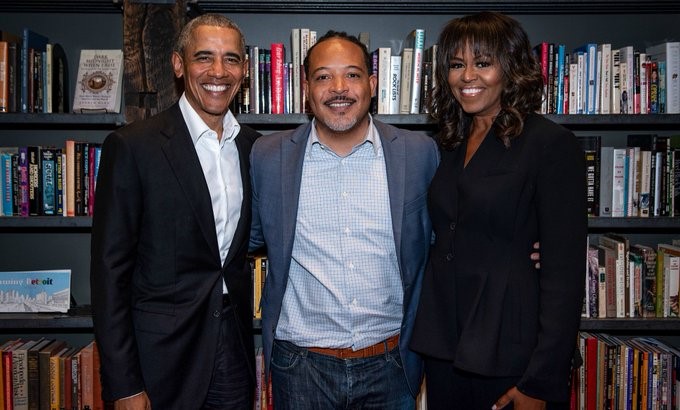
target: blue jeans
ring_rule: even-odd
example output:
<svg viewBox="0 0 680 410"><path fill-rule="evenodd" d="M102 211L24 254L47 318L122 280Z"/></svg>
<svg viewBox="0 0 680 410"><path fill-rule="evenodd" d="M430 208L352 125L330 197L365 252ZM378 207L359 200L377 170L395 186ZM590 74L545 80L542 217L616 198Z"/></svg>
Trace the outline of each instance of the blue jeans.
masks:
<svg viewBox="0 0 680 410"><path fill-rule="evenodd" d="M275 410L364 409L397 410L411 410L415 408L415 401L409 390L401 360L398 347L387 353L366 358L342 359L312 352L288 342L275 340L274 344L271 363L271 372L274 406Z"/></svg>

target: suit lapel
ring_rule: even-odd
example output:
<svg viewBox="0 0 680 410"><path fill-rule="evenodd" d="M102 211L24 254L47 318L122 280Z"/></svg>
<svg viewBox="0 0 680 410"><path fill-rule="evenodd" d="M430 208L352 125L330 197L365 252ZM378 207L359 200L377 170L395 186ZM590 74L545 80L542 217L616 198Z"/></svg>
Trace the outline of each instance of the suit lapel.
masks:
<svg viewBox="0 0 680 410"><path fill-rule="evenodd" d="M167 138L162 148L178 182L185 194L187 202L191 208L211 252L219 261L219 254L210 195L201 166L188 130L185 124L178 104L175 104L168 112L166 121L167 127L161 131Z"/></svg>
<svg viewBox="0 0 680 410"><path fill-rule="evenodd" d="M405 189L406 155L404 138L399 138L392 128L386 126L378 121L373 120L379 134L383 148L390 202L390 206L395 244L398 260L401 260L401 240Z"/></svg>
<svg viewBox="0 0 680 410"><path fill-rule="evenodd" d="M282 215L283 251L283 255L291 256L297 218L298 204L301 185L303 163L308 139L311 129L311 122L298 128L287 138L282 139L281 170L280 169L281 181L282 204L281 209Z"/></svg>

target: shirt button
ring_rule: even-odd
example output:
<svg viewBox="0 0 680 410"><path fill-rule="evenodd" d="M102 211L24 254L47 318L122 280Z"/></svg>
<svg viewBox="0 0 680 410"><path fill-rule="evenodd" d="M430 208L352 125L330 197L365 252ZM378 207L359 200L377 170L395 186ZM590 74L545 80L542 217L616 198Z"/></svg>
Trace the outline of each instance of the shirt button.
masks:
<svg viewBox="0 0 680 410"><path fill-rule="evenodd" d="M451 222L453 223L450 223L450 230L453 230L451 231L455 230L456 223L455 222Z"/></svg>
<svg viewBox="0 0 680 410"><path fill-rule="evenodd" d="M454 256L452 253L448 253L446 256L446 260L449 261L453 260Z"/></svg>
<svg viewBox="0 0 680 410"><path fill-rule="evenodd" d="M213 312L212 316L215 318L219 318L221 316L221 312L217 310Z"/></svg>

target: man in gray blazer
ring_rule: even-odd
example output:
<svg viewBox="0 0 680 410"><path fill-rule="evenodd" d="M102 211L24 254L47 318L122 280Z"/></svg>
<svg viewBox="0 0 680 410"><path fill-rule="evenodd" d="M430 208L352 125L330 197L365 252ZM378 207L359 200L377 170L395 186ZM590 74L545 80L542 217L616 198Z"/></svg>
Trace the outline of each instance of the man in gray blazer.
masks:
<svg viewBox="0 0 680 410"><path fill-rule="evenodd" d="M355 37L330 31L309 50L305 63L305 94L315 117L312 122L291 130L262 137L255 143L251 154L253 202L252 250L266 245L269 267L262 299L263 327L262 331L267 373L271 371L274 403L277 409L366 408L412 409L420 386L422 365L418 356L408 349L431 233L426 201L427 188L438 164L438 151L434 140L423 134L398 129L375 120L368 114L371 96L375 94L376 76L371 73L370 58L364 46Z"/></svg>

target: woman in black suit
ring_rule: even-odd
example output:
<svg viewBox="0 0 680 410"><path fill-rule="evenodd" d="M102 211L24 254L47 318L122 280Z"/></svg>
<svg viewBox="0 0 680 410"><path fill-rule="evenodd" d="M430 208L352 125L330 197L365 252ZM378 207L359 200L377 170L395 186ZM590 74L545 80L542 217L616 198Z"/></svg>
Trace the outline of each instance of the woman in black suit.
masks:
<svg viewBox="0 0 680 410"><path fill-rule="evenodd" d="M435 236L424 281L411 347L424 355L429 409L484 409L497 408L540 409L567 402L569 395L570 368L576 344L583 294L587 227L584 156L572 132L536 114L542 104L542 77L526 33L517 21L501 14L485 12L453 20L440 33L437 72L438 87L434 90L432 111L440 126L439 141L443 158L429 190L429 205ZM528 255L534 242L541 241L540 269L536 270Z"/></svg>

